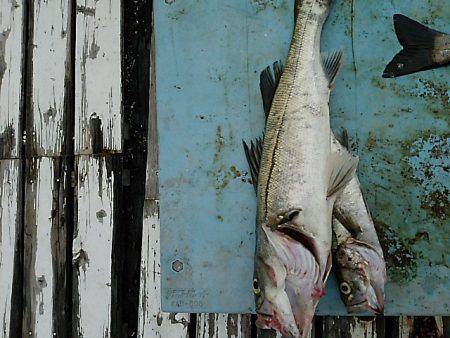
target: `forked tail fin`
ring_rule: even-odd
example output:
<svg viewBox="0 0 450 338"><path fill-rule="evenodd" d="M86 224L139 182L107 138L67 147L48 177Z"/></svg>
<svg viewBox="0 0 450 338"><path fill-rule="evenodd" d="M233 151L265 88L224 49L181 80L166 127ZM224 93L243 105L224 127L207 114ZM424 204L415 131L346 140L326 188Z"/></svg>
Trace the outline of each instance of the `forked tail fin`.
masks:
<svg viewBox="0 0 450 338"><path fill-rule="evenodd" d="M395 31L399 41L403 48L391 61L386 67L382 76L385 78L397 77L437 67L444 65L436 59L436 38L445 36L447 34L429 28L401 14L395 14L393 18L394 22Z"/></svg>

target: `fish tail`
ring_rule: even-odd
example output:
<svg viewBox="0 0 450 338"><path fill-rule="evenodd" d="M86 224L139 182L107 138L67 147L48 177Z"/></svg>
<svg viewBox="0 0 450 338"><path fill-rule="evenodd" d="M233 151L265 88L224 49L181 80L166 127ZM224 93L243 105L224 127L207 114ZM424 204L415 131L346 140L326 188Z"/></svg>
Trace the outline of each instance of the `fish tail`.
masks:
<svg viewBox="0 0 450 338"><path fill-rule="evenodd" d="M395 31L399 41L403 48L391 61L386 67L382 76L385 78L391 78L409 74L437 67L441 65L435 61L434 55L435 41L436 37L444 35L444 33L431 29L401 14L395 14L393 17Z"/></svg>

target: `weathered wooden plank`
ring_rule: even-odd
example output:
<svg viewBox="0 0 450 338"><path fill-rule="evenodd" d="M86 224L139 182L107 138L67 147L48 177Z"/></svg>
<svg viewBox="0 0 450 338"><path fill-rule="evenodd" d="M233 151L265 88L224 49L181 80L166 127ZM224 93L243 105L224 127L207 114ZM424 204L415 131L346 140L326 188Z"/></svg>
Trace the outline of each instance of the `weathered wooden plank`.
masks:
<svg viewBox="0 0 450 338"><path fill-rule="evenodd" d="M86 154L110 152L120 152L122 148L121 67L121 0L77 0L76 29L75 84L75 154Z"/></svg>
<svg viewBox="0 0 450 338"><path fill-rule="evenodd" d="M30 47L31 60L28 74L30 95L29 96L29 107L27 119L27 141L28 153L32 156L52 156L59 155L64 152L64 143L66 138L70 137L66 130L68 126L67 115L69 105L71 89L71 80L70 76L71 68L71 0L57 1L47 1L33 0L30 7L31 15L30 22L32 26Z"/></svg>
<svg viewBox="0 0 450 338"><path fill-rule="evenodd" d="M0 0L0 158L18 158L19 153L20 125L19 121L20 117L22 82L22 54L23 6L23 0Z"/></svg>
<svg viewBox="0 0 450 338"><path fill-rule="evenodd" d="M229 338L244 338L251 337L251 315L225 314L218 314L210 313L208 314L199 314L197 317L197 323L196 338L203 338L226 337Z"/></svg>
<svg viewBox="0 0 450 338"><path fill-rule="evenodd" d="M384 334L383 336L378 335L376 321L374 317L363 318L351 317L338 317L331 316L327 317L321 317L322 326L321 328L323 337L332 338L384 338Z"/></svg>
<svg viewBox="0 0 450 338"><path fill-rule="evenodd" d="M189 314L184 313L176 314L163 313L161 308L160 243L159 199L158 182L158 146L155 78L155 56L154 33L152 31L150 55L150 81L149 114L147 141L147 159L145 193L141 257L140 295L138 321L138 336L142 338L167 337L181 338L188 337Z"/></svg>
<svg viewBox="0 0 450 338"><path fill-rule="evenodd" d="M25 195L24 276L24 293L23 336L38 337L65 336L67 332L67 301L66 297L67 285L67 254L66 250L67 236L66 213L66 201L68 185L68 174L63 159L43 157L27 159Z"/></svg>
<svg viewBox="0 0 450 338"><path fill-rule="evenodd" d="M82 155L76 158L77 173L76 180L76 222L74 230L73 253L73 332L75 337L110 337L111 333L112 273L112 243L115 220L115 183L120 180L120 173L115 169L113 159L109 157L95 157Z"/></svg>
<svg viewBox="0 0 450 338"><path fill-rule="evenodd" d="M16 330L16 326L12 317L13 306L12 301L15 279L15 267L17 263L17 257L20 234L21 214L19 208L20 198L19 176L20 164L20 160L16 159L12 160L0 160L0 338L6 338L12 336L11 330Z"/></svg>
<svg viewBox="0 0 450 338"><path fill-rule="evenodd" d="M138 337L145 338L167 337L180 338L188 337L188 332L189 314L162 313L160 300L161 296L160 283L160 247L159 240L160 226L157 201L153 200L146 200L144 207L144 215L142 245L141 272Z"/></svg>
<svg viewBox="0 0 450 338"><path fill-rule="evenodd" d="M422 317L418 316L414 317L410 316L403 316L399 317L398 336L400 338L427 338L425 337L441 338L445 337L445 329L443 323L443 317L439 317L425 316Z"/></svg>

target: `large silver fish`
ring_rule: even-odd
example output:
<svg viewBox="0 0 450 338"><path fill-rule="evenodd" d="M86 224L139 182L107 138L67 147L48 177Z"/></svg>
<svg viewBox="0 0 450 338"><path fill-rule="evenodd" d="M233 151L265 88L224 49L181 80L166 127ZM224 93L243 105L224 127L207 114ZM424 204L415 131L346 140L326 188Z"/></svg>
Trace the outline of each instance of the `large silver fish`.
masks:
<svg viewBox="0 0 450 338"><path fill-rule="evenodd" d="M333 210L333 229L337 238L337 244L333 249L334 264L342 298L351 313L367 310L381 313L384 307L384 285L386 281L386 272L382 249L367 205L364 200L356 173L351 180L337 197ZM274 94L279 82L283 69L281 62L274 62L273 71L268 67L260 73L260 87L266 119L270 110ZM262 140L258 138L248 146L244 141L244 147L250 169L251 176L256 188L262 149ZM348 134L345 129L342 134L342 145L332 134L331 141L331 151L340 151L344 148L348 150L349 146ZM337 217L346 225L345 228L336 218Z"/></svg>
<svg viewBox="0 0 450 338"><path fill-rule="evenodd" d="M265 328L275 328L287 337L299 337L301 333L306 336L319 299L323 295L325 285L331 266L331 215L336 196L352 177L358 161L345 150L331 152L331 134L329 118L329 104L330 88L340 66L341 53L333 53L323 63L320 52L320 37L323 24L328 14L331 0L303 0L298 3L295 28L286 66L277 88L267 121L260 162L258 185L257 243L254 288L257 295L258 326Z"/></svg>

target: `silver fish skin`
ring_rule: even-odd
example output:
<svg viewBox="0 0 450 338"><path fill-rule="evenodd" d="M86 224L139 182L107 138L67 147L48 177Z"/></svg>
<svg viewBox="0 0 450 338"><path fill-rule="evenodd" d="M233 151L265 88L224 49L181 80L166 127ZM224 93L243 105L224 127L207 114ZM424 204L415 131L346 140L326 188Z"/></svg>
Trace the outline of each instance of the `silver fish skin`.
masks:
<svg viewBox="0 0 450 338"><path fill-rule="evenodd" d="M357 162L348 152L331 153L329 111L330 82L335 74L329 77L323 69L336 69L335 65L330 67L322 65L320 50L320 37L323 24L328 14L331 1L319 0L304 0L299 2L295 28L287 63L276 92L267 121L258 180L257 244L255 270L255 293L257 297L258 327L278 329L285 337L297 337L306 335L331 267L331 215L336 195L349 180L354 172ZM340 55L334 55L330 62L339 61Z"/></svg>
<svg viewBox="0 0 450 338"><path fill-rule="evenodd" d="M333 251L334 262L340 289L341 296L350 313L354 313L368 310L377 313L382 313L384 309L384 302L385 298L384 287L387 281L385 261L383 253L371 215L362 193L359 181L355 172L353 179L346 186L336 200L333 212L333 230L337 238L338 246ZM338 151L344 147L333 137L332 142L332 149Z"/></svg>

